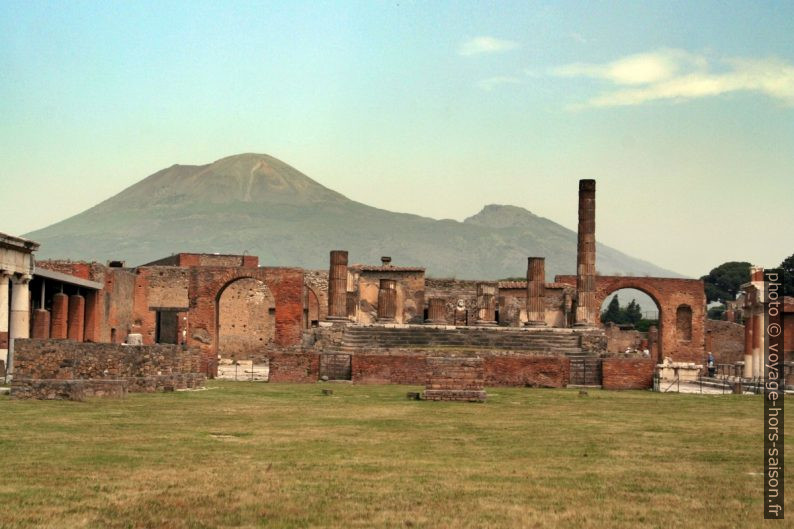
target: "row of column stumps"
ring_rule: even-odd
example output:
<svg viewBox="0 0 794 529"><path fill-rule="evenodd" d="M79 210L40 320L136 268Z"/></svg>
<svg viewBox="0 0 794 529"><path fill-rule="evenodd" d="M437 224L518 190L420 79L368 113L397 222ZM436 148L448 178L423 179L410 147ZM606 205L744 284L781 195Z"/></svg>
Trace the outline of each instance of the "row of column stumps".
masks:
<svg viewBox="0 0 794 529"><path fill-rule="evenodd" d="M578 228L577 255L577 303L575 317L575 326L595 326L596 322L597 307L595 305L596 298L595 285L596 262L595 229L595 203L596 181L591 179L584 179L579 181Z"/></svg>

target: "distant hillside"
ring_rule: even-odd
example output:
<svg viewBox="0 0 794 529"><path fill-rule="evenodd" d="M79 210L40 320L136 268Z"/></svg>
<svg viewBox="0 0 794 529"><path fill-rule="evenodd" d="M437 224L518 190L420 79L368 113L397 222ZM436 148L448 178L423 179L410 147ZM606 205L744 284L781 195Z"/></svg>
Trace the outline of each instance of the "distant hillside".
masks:
<svg viewBox="0 0 794 529"><path fill-rule="evenodd" d="M126 260L131 266L183 251L258 254L263 265L326 268L330 249L349 249L352 262L378 263L381 255L391 255L395 265L426 265L429 275L492 279L525 275L526 256L546 256L549 281L557 273L575 273L577 233L519 207L490 205L463 222L440 220L378 209L351 200L323 186L283 162L266 155L242 154L201 166L175 165L153 174L111 198L75 216L25 236L41 243L38 258L65 258L104 261L111 259ZM597 267L602 274L618 273L675 277L679 275L600 244L597 249ZM571 208L576 207L576 189L571 190Z"/></svg>

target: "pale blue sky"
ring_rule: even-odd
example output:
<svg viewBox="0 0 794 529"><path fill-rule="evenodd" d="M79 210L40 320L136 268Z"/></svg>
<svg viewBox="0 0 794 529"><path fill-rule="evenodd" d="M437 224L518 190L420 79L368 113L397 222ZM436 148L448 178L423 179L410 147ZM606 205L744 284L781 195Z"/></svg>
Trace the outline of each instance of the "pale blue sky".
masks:
<svg viewBox="0 0 794 529"><path fill-rule="evenodd" d="M516 204L575 229L577 179L598 179L597 235L602 242L685 274L700 275L721 262L736 259L774 266L794 250L794 2L553 2L401 2L126 2L4 2L0 3L0 230L19 235L82 211L148 175L173 163L200 164L243 151L272 154L347 197L379 207L440 218L464 219L488 203Z"/></svg>

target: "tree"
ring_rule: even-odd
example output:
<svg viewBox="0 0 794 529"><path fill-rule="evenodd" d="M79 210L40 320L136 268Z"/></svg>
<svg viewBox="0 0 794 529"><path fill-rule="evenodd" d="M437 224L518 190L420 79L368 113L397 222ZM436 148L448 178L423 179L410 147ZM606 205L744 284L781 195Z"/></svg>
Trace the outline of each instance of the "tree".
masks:
<svg viewBox="0 0 794 529"><path fill-rule="evenodd" d="M606 311L602 312L601 319L602 323L606 323L610 322L618 324L625 323L623 319L624 315L621 309L617 293L612 299L609 304Z"/></svg>
<svg viewBox="0 0 794 529"><path fill-rule="evenodd" d="M708 309L707 315L708 319L715 320L722 320L726 309L724 305L719 305Z"/></svg>
<svg viewBox="0 0 794 529"><path fill-rule="evenodd" d="M642 319L642 312L640 306L634 298L629 304L625 310L625 320L626 322L636 326Z"/></svg>
<svg viewBox="0 0 794 529"><path fill-rule="evenodd" d="M711 270L709 274L701 277L705 285L705 291L708 302L720 300L734 300L742 284L749 282L750 278L750 262L726 262Z"/></svg>
<svg viewBox="0 0 794 529"><path fill-rule="evenodd" d="M794 253L781 263L779 267L783 270L783 291L785 296L794 296Z"/></svg>

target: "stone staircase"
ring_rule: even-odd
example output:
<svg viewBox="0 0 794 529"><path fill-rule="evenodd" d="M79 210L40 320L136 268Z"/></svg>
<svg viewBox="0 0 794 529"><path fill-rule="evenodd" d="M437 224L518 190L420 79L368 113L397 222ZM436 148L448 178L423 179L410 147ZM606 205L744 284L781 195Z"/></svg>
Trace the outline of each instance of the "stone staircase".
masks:
<svg viewBox="0 0 794 529"><path fill-rule="evenodd" d="M436 327L419 325L399 327L371 326L359 326L351 325L346 328L343 334L341 344L326 349L325 353L338 354L372 354L387 353L393 350L413 349L427 351L470 351L475 352L500 351L547 354L581 354L580 337L574 333L543 329L484 328L470 327Z"/></svg>

